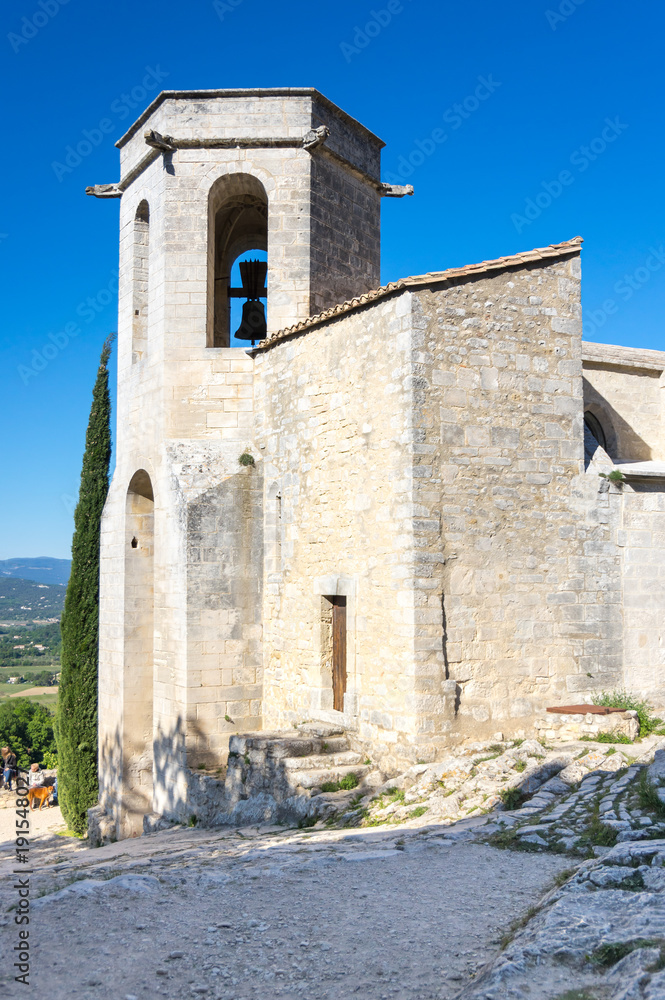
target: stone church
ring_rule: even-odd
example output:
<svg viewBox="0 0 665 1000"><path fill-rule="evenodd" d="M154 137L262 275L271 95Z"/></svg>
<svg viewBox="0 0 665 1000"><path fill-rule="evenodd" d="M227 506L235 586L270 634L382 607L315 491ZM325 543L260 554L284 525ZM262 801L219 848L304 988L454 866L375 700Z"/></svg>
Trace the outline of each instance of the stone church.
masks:
<svg viewBox="0 0 665 1000"><path fill-rule="evenodd" d="M580 238L511 256L380 284L380 199L413 193L380 181L381 139L312 88L162 92L119 141L121 180L87 189L98 198L120 199L117 463L103 518L99 700L100 805L123 836L139 831L145 813L182 818L197 769L224 768L230 735L325 722L345 731L386 774L464 739L523 730L545 707L589 700L597 690L623 686L665 703L665 352L583 343L580 298ZM243 298L244 347L231 347L233 298ZM232 265L252 250L268 261L244 267L242 288L232 286ZM624 474L619 482L604 478L615 467Z"/></svg>

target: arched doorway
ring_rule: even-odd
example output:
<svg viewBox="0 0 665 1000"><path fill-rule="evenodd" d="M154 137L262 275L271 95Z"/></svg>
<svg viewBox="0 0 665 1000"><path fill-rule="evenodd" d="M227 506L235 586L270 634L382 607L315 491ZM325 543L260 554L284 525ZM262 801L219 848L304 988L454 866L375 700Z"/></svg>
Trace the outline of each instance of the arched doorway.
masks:
<svg viewBox="0 0 665 1000"><path fill-rule="evenodd" d="M126 499L124 614L123 729L123 836L142 832L143 816L152 811L153 774L153 699L154 629L153 619L154 595L154 496L150 477L144 470L140 470L131 478Z"/></svg>

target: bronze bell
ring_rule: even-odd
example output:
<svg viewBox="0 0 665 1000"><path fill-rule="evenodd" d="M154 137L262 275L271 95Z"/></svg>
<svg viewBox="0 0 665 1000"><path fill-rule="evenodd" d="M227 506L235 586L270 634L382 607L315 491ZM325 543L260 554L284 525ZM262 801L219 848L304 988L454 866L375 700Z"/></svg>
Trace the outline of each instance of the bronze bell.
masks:
<svg viewBox="0 0 665 1000"><path fill-rule="evenodd" d="M248 300L243 304L242 319L239 327L235 333L235 338L241 340L250 340L253 345L255 341L264 339L267 333L267 329L265 311L263 303L258 300Z"/></svg>
<svg viewBox="0 0 665 1000"><path fill-rule="evenodd" d="M235 334L236 339L255 341L264 339L267 333L267 326L264 306L259 299L267 294L265 283L267 271L267 263L256 260L242 261L239 266L241 275L242 289L229 289L230 295L240 295L247 298L243 308L241 324Z"/></svg>

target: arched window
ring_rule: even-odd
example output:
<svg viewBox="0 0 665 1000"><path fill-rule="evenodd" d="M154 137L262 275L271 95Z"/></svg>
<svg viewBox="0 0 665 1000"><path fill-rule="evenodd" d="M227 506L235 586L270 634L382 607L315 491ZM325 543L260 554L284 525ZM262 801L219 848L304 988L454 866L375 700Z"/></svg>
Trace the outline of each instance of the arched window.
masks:
<svg viewBox="0 0 665 1000"><path fill-rule="evenodd" d="M587 428L604 451L608 452L607 440L602 425L594 414L590 411L586 411L584 415L584 421L586 428Z"/></svg>
<svg viewBox="0 0 665 1000"><path fill-rule="evenodd" d="M154 609L154 498L152 482L148 473L141 468L131 479L126 497L125 524L124 609L123 733L123 766L122 770L125 835L135 835L142 831L143 816L152 810L153 758Z"/></svg>
<svg viewBox="0 0 665 1000"><path fill-rule="evenodd" d="M136 213L134 225L133 294L132 302L133 314L132 361L137 362L145 356L147 349L149 282L149 204L144 200L139 205Z"/></svg>
<svg viewBox="0 0 665 1000"><path fill-rule="evenodd" d="M258 179L248 174L230 174L219 178L212 186L209 197L208 286L208 306L207 347L230 347L236 324L235 314L232 321L232 302L234 297L252 299L257 302L264 298L265 262L267 251L267 229L268 203L266 191ZM260 258L258 267L243 269L240 285L234 273L232 283L232 267L237 260L246 261L247 257ZM243 292L233 292L242 286ZM253 311L260 314L260 308Z"/></svg>

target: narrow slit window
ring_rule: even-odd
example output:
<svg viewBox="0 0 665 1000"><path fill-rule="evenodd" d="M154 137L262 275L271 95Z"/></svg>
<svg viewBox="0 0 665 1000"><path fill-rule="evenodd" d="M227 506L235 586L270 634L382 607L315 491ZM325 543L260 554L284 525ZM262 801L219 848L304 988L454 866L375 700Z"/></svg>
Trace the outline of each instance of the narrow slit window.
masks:
<svg viewBox="0 0 665 1000"><path fill-rule="evenodd" d="M142 201L138 207L134 225L134 259L133 274L132 361L136 362L141 360L147 352L148 320L149 282L149 207L147 201Z"/></svg>

